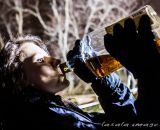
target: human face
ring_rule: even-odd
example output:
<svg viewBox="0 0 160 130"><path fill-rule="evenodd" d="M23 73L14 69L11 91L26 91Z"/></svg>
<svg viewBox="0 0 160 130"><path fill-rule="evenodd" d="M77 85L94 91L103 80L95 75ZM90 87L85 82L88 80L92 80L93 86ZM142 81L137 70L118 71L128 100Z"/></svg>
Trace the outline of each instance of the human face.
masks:
<svg viewBox="0 0 160 130"><path fill-rule="evenodd" d="M60 62L60 60L53 58L52 58L42 49L33 42L24 42L20 47L20 55L19 57L21 61L23 61L24 64L23 65L24 72L28 82L31 84L34 84L35 87L44 91L46 91L52 93L56 93L62 90L68 86L69 84L68 80L63 76L65 75L60 74L57 68L57 66Z"/></svg>

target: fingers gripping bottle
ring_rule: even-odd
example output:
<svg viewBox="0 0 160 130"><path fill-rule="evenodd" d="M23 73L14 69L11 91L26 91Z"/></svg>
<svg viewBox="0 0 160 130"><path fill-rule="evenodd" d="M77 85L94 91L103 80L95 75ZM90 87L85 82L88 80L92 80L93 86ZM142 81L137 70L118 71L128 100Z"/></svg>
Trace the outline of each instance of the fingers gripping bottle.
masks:
<svg viewBox="0 0 160 130"><path fill-rule="evenodd" d="M82 50L81 54L84 62L88 68L92 71L95 76L102 77L110 74L110 73L115 71L119 69L123 66L109 54L106 50L104 46L104 35L108 33L112 34L113 32L113 26L118 23L124 26L124 21L128 18L132 18L134 21L137 28L141 16L143 15L147 15L150 17L151 21L151 23L152 31L155 37L155 41L157 46L157 48L160 52L160 19L157 14L154 10L150 5L147 5L139 9L127 17L120 20L108 26L104 27L103 27L85 35L84 36L81 41ZM66 62L59 65L59 66L62 72L65 73L69 72L73 70L68 63L69 62Z"/></svg>

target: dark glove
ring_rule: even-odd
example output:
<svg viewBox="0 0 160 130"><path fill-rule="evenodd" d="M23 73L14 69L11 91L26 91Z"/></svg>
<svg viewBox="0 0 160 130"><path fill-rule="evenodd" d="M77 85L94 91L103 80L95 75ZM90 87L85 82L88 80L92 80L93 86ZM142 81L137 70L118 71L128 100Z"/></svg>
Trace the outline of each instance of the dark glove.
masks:
<svg viewBox="0 0 160 130"><path fill-rule="evenodd" d="M67 57L67 59L71 67L74 68L74 73L80 78L84 81L88 83L91 83L96 77L86 66L82 58L81 51L81 47L80 40L76 40L74 48L68 52Z"/></svg>
<svg viewBox="0 0 160 130"><path fill-rule="evenodd" d="M140 20L138 28L138 32L137 30L134 21L131 19L127 19L124 24L124 29L120 24L116 24L113 29L113 35L109 34L104 35L104 40L105 46L109 53L115 58L119 61L120 61L122 65L132 72L137 79L139 76L143 76L150 71L153 71L153 67L154 68L158 67L160 59L160 58L156 45L154 41L154 36L151 30L151 25L150 18L145 15L140 18Z"/></svg>

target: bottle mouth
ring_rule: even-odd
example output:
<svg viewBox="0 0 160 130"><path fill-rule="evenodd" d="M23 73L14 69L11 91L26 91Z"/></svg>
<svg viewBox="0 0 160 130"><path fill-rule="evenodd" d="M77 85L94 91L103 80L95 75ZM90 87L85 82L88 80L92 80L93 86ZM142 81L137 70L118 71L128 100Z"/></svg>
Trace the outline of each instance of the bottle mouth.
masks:
<svg viewBox="0 0 160 130"><path fill-rule="evenodd" d="M69 64L67 63L69 62L65 62L60 64L57 66L57 69L59 73L64 75L69 72L71 72L75 69L73 68L71 68Z"/></svg>

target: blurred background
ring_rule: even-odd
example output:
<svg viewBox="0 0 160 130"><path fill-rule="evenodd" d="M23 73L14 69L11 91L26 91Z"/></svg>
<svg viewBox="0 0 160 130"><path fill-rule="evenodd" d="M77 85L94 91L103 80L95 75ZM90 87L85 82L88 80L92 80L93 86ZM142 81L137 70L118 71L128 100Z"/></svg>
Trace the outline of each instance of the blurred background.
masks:
<svg viewBox="0 0 160 130"><path fill-rule="evenodd" d="M6 42L16 36L23 34L32 34L40 37L46 44L52 56L59 58L63 61L62 62L66 61L66 55L68 51L72 48L76 39L81 39L85 33L88 33L95 30L101 26L108 25L123 17L127 16L134 11L147 4L149 4L160 14L160 4L159 0L0 0L0 48L2 48ZM65 91L58 93L65 98L71 100L77 104L83 109L87 111L103 111L97 100L97 98L90 86L90 84L86 84L81 80L72 72L67 74L67 77L70 82L70 86ZM120 77L123 82L128 86L136 97L137 95L136 91L137 91L136 81L130 72L124 69L122 69L116 72Z"/></svg>

